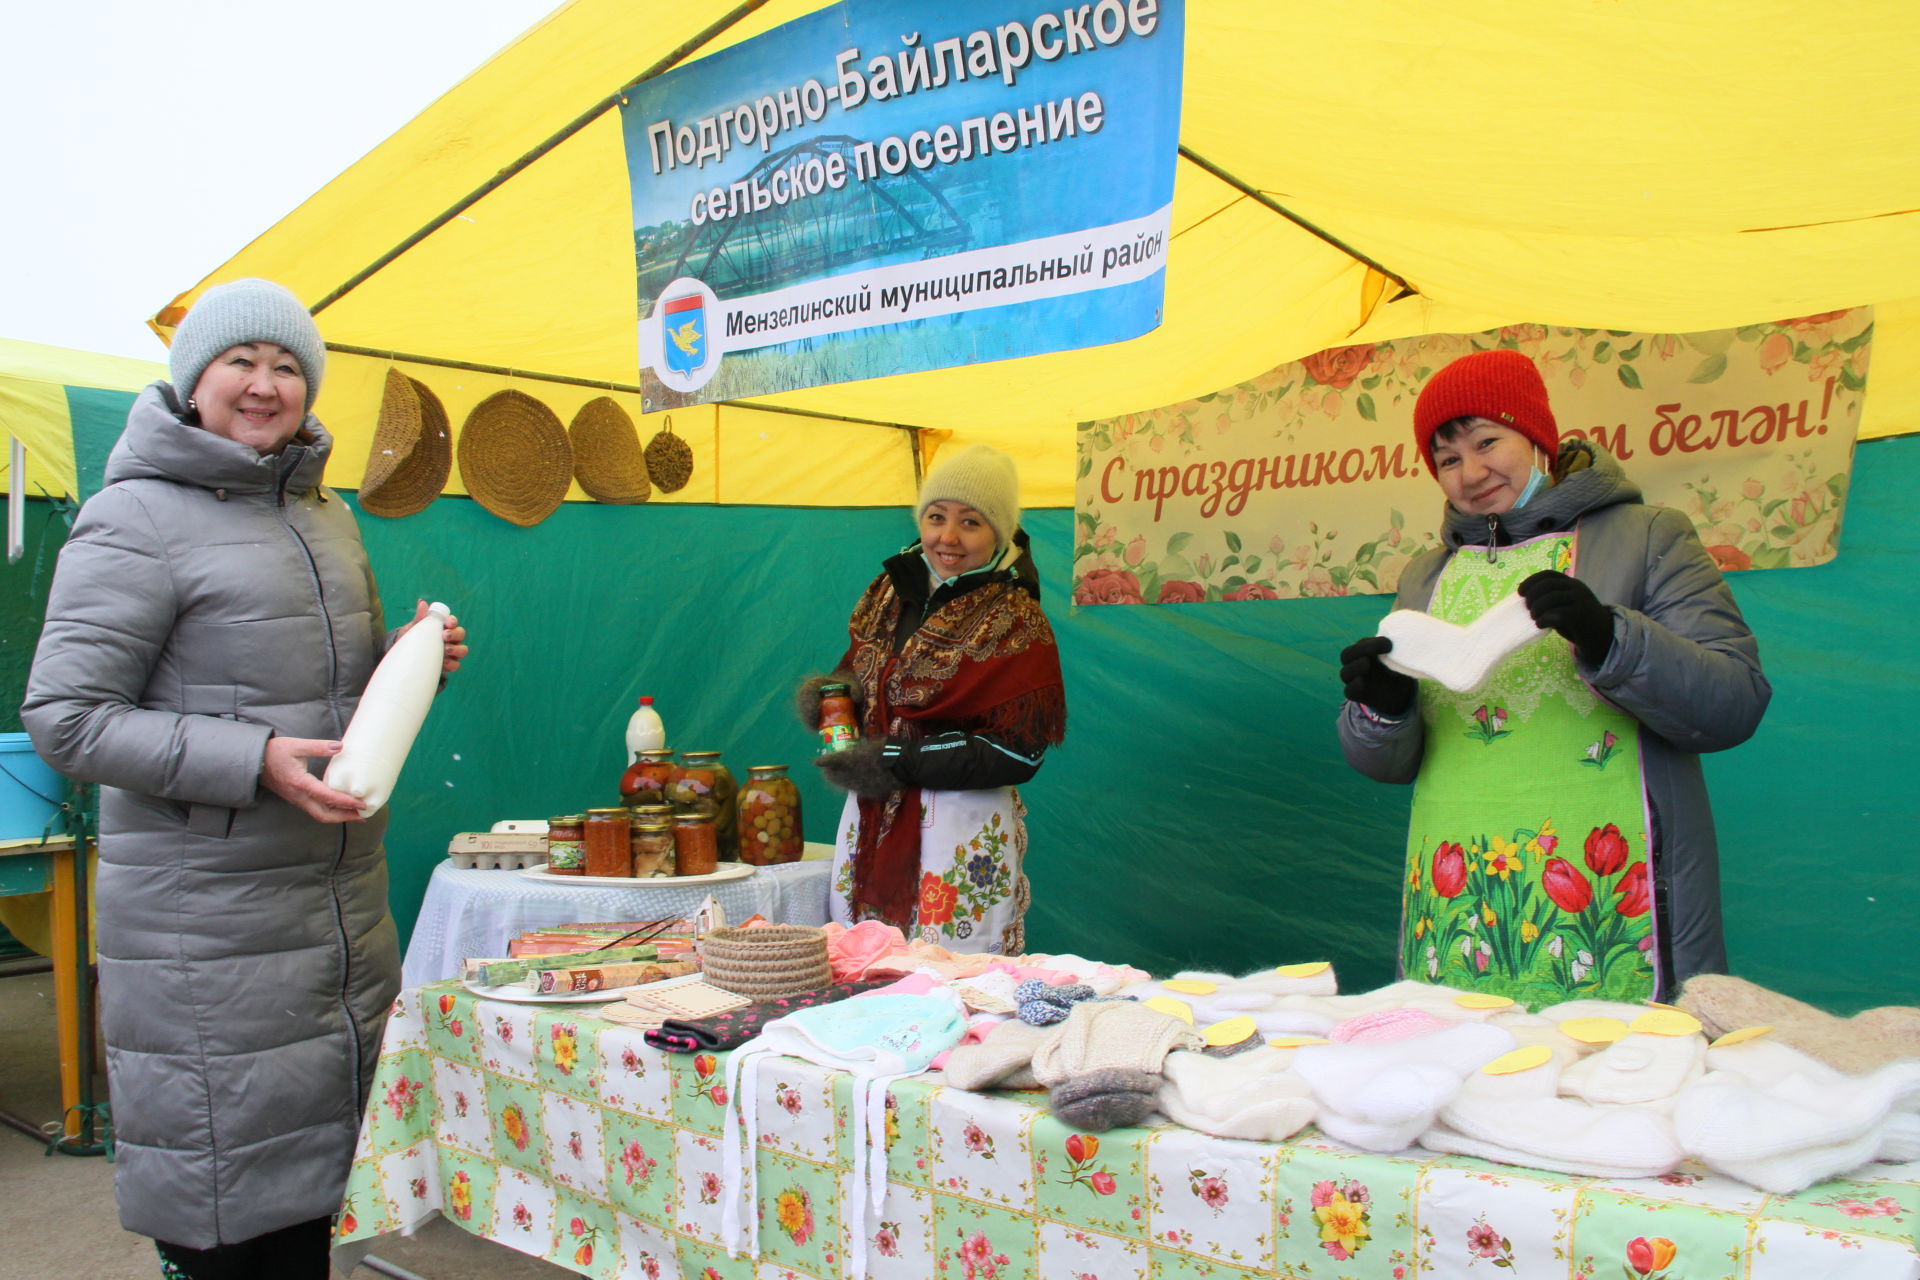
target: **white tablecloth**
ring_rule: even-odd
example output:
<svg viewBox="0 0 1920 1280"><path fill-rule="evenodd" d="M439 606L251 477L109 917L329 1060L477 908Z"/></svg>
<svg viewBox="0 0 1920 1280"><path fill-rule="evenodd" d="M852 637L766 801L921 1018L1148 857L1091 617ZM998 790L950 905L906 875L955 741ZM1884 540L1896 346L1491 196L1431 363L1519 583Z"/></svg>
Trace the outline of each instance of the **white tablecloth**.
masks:
<svg viewBox="0 0 1920 1280"><path fill-rule="evenodd" d="M578 922L648 920L692 912L711 893L731 923L758 914L774 922L819 926L825 923L830 858L815 859L756 869L752 876L728 881L687 884L668 878L636 880L631 887L568 885L532 880L512 870L455 868L449 859L433 871L403 962L403 985L409 987L460 976L465 957L504 956L506 941L527 930Z"/></svg>

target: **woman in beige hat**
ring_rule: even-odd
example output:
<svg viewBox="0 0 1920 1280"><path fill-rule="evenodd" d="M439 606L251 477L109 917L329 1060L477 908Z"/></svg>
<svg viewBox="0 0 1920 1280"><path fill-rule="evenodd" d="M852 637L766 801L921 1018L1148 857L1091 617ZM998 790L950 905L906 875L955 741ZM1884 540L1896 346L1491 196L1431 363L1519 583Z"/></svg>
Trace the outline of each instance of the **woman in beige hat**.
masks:
<svg viewBox="0 0 1920 1280"><path fill-rule="evenodd" d="M801 714L810 726L817 720L820 683L833 678L850 684L862 733L858 744L816 760L831 783L850 792L839 824L830 905L836 922L882 919L913 937L967 952L1022 953L1028 887L1021 865L1027 838L1017 786L1033 777L1047 748L1063 740L1066 712L1057 646L1039 602L1040 586L1020 523L1017 476L1011 458L987 446L974 446L936 465L925 478L916 507L919 539L889 560L861 598L849 621L850 644L834 677L812 677L800 687Z"/></svg>

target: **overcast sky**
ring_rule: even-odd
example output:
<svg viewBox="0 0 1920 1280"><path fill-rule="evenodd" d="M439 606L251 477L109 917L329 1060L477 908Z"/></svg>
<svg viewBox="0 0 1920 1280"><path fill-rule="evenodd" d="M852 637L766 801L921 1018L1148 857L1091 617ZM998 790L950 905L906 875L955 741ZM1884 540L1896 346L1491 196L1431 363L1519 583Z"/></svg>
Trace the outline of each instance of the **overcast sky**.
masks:
<svg viewBox="0 0 1920 1280"><path fill-rule="evenodd" d="M558 0L318 0L296 4L239 3L234 0L77 0L64 4L0 0L6 57L0 90L0 337L161 361L166 349L143 320L231 256L562 2Z"/></svg>

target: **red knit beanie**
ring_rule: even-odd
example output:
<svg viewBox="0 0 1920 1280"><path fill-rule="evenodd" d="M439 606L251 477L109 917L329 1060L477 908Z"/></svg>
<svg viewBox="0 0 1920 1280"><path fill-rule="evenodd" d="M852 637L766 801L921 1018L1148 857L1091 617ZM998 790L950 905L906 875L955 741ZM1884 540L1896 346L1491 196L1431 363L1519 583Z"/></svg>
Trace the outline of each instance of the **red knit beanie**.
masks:
<svg viewBox="0 0 1920 1280"><path fill-rule="evenodd" d="M1432 438L1439 427L1460 417L1480 417L1516 430L1553 457L1558 450L1558 430L1542 377L1531 359L1512 349L1496 349L1472 353L1448 364L1432 376L1421 391L1416 402L1414 426L1415 440L1431 473L1437 477L1432 450Z"/></svg>

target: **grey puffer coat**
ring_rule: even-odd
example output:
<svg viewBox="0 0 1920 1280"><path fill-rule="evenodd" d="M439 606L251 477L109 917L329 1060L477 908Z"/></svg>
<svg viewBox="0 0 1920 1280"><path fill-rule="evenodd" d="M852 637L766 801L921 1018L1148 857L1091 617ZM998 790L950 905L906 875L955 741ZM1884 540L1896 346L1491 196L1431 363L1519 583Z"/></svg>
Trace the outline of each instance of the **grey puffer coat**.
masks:
<svg viewBox="0 0 1920 1280"><path fill-rule="evenodd" d="M1738 746L1754 733L1772 694L1760 667L1757 643L1689 519L1679 511L1643 504L1641 492L1606 451L1584 440L1566 440L1556 468L1565 478L1503 521L1498 541L1523 541L1558 531L1578 530L1577 576L1614 615L1614 642L1603 664L1595 669L1575 656L1576 668L1596 693L1640 722L1644 785L1650 807L1658 969L1662 991L1670 995L1693 973L1725 971L1717 840L1698 754ZM1400 784L1415 780L1424 750L1422 723L1416 714L1397 721L1372 715L1349 701L1342 706L1338 733L1349 764L1375 780ZM1415 559L1401 575L1395 608L1425 610L1448 559L1463 546L1485 547L1492 532L1486 517L1464 515L1447 505L1442 537L1446 548Z"/></svg>
<svg viewBox="0 0 1920 1280"><path fill-rule="evenodd" d="M86 503L60 556L22 714L38 751L65 775L102 784L97 902L101 1016L108 1051L121 1221L128 1230L195 1249L240 1241L338 1210L387 1010L398 989L398 955L381 840L387 813L347 825L321 825L258 784L268 737L340 738L386 642L371 572L351 512L319 483L332 440L314 417L279 455L268 457L183 421L171 388L158 382L142 391L106 467L107 487Z"/></svg>

